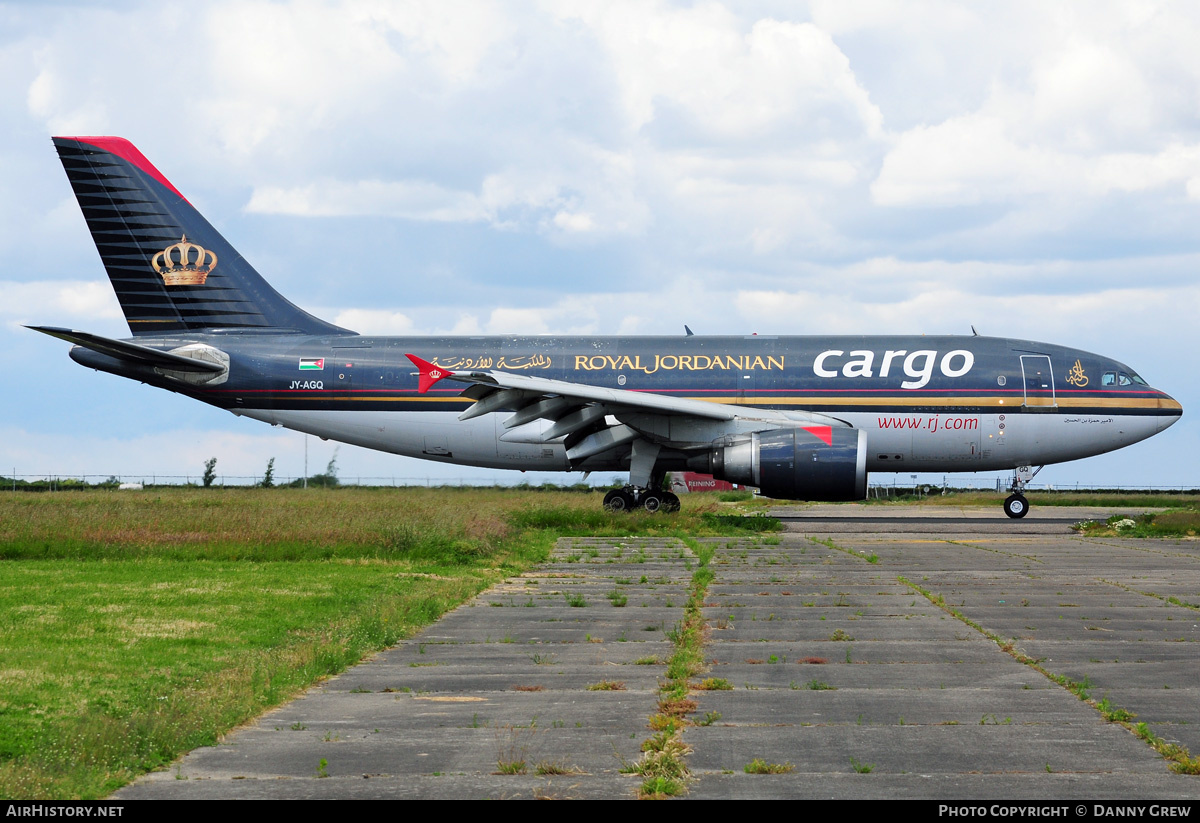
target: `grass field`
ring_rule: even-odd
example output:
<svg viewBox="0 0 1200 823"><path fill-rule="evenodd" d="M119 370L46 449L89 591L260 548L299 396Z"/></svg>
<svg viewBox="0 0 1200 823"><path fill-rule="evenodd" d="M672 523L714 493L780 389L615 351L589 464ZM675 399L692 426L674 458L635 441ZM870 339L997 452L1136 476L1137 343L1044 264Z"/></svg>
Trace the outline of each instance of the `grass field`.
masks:
<svg viewBox="0 0 1200 823"><path fill-rule="evenodd" d="M573 534L732 534L747 524L721 515L714 495L689 495L677 515L609 515L600 508L600 494L496 489L161 489L143 492L12 493L0 495L0 796L8 798L101 798L145 771L164 765L188 749L215 742L225 731L370 654L397 642L484 588L545 558L558 536ZM769 528L774 521L759 519L750 528Z"/></svg>

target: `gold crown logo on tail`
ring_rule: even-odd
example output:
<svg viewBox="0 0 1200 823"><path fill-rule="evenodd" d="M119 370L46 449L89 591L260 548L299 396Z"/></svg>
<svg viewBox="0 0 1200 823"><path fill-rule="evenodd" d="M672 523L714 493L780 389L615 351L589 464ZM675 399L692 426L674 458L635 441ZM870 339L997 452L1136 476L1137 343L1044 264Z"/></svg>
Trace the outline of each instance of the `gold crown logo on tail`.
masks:
<svg viewBox="0 0 1200 823"><path fill-rule="evenodd" d="M187 286L204 285L208 275L217 265L217 257L215 253L197 244L189 242L184 234L180 242L172 245L153 255L150 261L153 268L162 278L165 286Z"/></svg>

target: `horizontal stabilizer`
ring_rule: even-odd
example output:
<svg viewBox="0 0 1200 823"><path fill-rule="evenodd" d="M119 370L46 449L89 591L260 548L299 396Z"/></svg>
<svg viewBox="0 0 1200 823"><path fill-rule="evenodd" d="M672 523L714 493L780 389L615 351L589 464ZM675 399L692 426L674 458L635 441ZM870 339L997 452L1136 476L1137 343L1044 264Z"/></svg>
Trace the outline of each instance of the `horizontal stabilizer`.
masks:
<svg viewBox="0 0 1200 823"><path fill-rule="evenodd" d="M218 373L225 370L225 366L214 362L173 354L135 343L112 339L84 332L62 328L38 326L27 326L27 328L55 337L127 363L161 368L179 372Z"/></svg>

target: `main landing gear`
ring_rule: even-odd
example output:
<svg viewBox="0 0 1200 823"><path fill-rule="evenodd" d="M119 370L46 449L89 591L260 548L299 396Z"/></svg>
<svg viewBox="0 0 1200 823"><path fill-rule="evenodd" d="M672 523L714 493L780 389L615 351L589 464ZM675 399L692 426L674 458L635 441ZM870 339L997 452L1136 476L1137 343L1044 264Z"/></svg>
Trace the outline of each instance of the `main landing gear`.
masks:
<svg viewBox="0 0 1200 823"><path fill-rule="evenodd" d="M629 511L641 507L650 512L671 512L678 511L680 507L680 500L674 493L667 491L661 491L628 485L623 488L609 491L605 496L603 505L608 510L614 512Z"/></svg>
<svg viewBox="0 0 1200 823"><path fill-rule="evenodd" d="M657 444L639 438L631 443L629 483L622 488L609 491L605 496L603 505L608 510L614 512L630 511L639 507L651 512L674 512L680 509L679 497L668 491L662 491L665 476L663 470L655 471L655 463L661 447Z"/></svg>
<svg viewBox="0 0 1200 823"><path fill-rule="evenodd" d="M1003 506L1007 516L1016 519L1022 518L1029 512L1029 504L1023 493L1026 486L1041 469L1042 467L1032 471L1030 466L1022 466L1015 469L1011 488L1012 494L1005 499Z"/></svg>

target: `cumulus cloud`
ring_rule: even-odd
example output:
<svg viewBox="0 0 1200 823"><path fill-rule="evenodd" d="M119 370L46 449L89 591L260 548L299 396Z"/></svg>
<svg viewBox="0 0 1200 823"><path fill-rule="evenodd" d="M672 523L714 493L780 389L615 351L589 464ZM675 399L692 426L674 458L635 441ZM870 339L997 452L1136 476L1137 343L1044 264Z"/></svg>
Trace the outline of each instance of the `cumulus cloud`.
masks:
<svg viewBox="0 0 1200 823"><path fill-rule="evenodd" d="M413 333L414 327L412 320L403 313L385 310L349 309L336 313L333 322L337 325L367 335L404 335Z"/></svg>
<svg viewBox="0 0 1200 823"><path fill-rule="evenodd" d="M881 115L855 77L848 61L827 32L811 24L763 18L748 27L730 10L715 3L676 8L660 3L557 3L557 14L584 22L604 46L618 83L629 129L643 128L666 110L678 109L704 133L729 138L750 138L781 124L805 120L810 128L823 120L847 121L872 134L882 128Z"/></svg>
<svg viewBox="0 0 1200 823"><path fill-rule="evenodd" d="M55 325L56 323L92 320L112 320L124 317L108 280L94 281L60 281L25 283L0 280L0 315L6 315L17 322Z"/></svg>
<svg viewBox="0 0 1200 823"><path fill-rule="evenodd" d="M487 212L477 195L466 192L456 192L425 181L385 181L373 180L350 183L328 181L290 188L264 186L255 190L245 208L248 213L277 214L306 217L383 216L436 221L474 221L486 219Z"/></svg>
<svg viewBox="0 0 1200 823"><path fill-rule="evenodd" d="M1052 14L1023 3L1000 10L972 9L955 21L959 34L981 42L983 60L990 61L992 73L976 104L963 107L946 117L929 119L897 132L870 190L874 202L885 207L1024 203L1030 198L1099 198L1161 188L1178 197L1199 174L1200 143L1193 118L1183 118L1182 102L1200 93L1200 61L1178 48L1182 32L1197 33L1200 17L1193 9L1177 14L1117 3L1087 14L1075 5L1058 5ZM1024 27L1031 35L1008 54L991 53L982 33L993 25L1001 31Z"/></svg>

